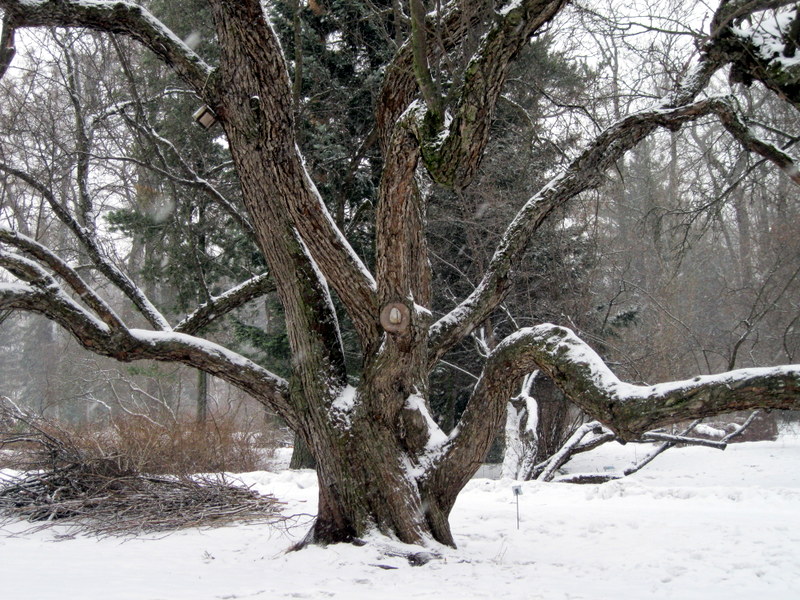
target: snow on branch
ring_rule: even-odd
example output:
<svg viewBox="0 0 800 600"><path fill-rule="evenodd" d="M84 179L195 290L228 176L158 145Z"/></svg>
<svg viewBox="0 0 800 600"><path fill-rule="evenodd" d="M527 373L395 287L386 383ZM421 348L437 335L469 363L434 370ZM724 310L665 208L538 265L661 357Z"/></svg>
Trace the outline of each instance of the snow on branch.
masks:
<svg viewBox="0 0 800 600"><path fill-rule="evenodd" d="M759 138L747 125L736 109L731 99L720 99L713 103L713 110L719 117L726 130L747 150L758 154L770 161L783 171L795 183L800 185L800 170L791 156L775 146Z"/></svg>
<svg viewBox="0 0 800 600"><path fill-rule="evenodd" d="M126 35L143 44L174 70L201 95L208 95L207 84L213 69L207 64L170 30L141 5L125 0L0 0L0 6L4 11L6 19L13 28L36 27L84 27L100 31Z"/></svg>
<svg viewBox="0 0 800 600"><path fill-rule="evenodd" d="M170 325L162 314L150 301L139 287L124 273L106 257L93 233L79 223L74 217L56 198L50 189L29 174L0 161L0 170L23 181L43 196L59 220L67 226L81 243L97 269L104 275L128 297L152 326L161 330L171 330Z"/></svg>
<svg viewBox="0 0 800 600"><path fill-rule="evenodd" d="M719 441L713 441L701 438L687 436L701 423L701 419L695 420L679 434L673 435L657 432L649 432L643 435L643 441L661 440L663 442L653 448L641 458L635 461L621 471L606 473L575 473L558 477L553 480L562 483L602 483L631 475L639 471L663 453L678 444L687 445L701 445L723 450L727 447L727 442L744 431L761 411L757 410L753 412L743 424L737 427L735 431ZM611 433L612 439L616 438Z"/></svg>
<svg viewBox="0 0 800 600"><path fill-rule="evenodd" d="M728 444L725 442L712 440L708 440L701 438L688 437L679 435L673 435L660 432L647 432L641 436L644 441L655 441L670 442L675 444L699 445L719 449L725 449Z"/></svg>
<svg viewBox="0 0 800 600"><path fill-rule="evenodd" d="M480 45L465 71L464 81L450 119L441 114L441 108L432 107L425 92L426 85L420 85L429 107L429 114L424 122L439 124L436 128L425 132L422 142L422 157L432 178L441 184L463 190L472 181L481 162L489 138L490 126L494 119L495 107L514 58L530 37L553 19L567 3L562 0L543 2L539 0L516 0L497 13L492 27L483 37ZM420 70L415 59L415 72Z"/></svg>
<svg viewBox="0 0 800 600"><path fill-rule="evenodd" d="M537 478L537 480L546 481L551 481L557 471L571 456L584 438L591 433L595 434L599 437L609 438L607 431L599 421L591 421L580 426L560 449L548 460L547 464Z"/></svg>
<svg viewBox="0 0 800 600"><path fill-rule="evenodd" d="M245 391L261 402L270 406L284 418L290 426L297 426L294 410L290 407L288 382L239 354L212 342L181 333L135 329L111 329L66 294L51 275L36 263L26 258L0 250L0 266L27 283L0 283L0 310L22 310L41 314L65 328L89 351L125 362L145 359L180 363L194 367L217 377Z"/></svg>
<svg viewBox="0 0 800 600"><path fill-rule="evenodd" d="M795 4L796 0L729 0L720 2L720 6L715 13L711 23L711 31L712 35L717 35L725 29L736 23L752 16L754 13L767 10L776 9Z"/></svg>
<svg viewBox="0 0 800 600"><path fill-rule="evenodd" d="M684 86L657 106L637 112L618 121L599 134L587 148L522 207L503 235L480 283L468 297L431 327L429 350L429 366L433 366L449 349L483 322L502 301L511 286L513 269L521 259L529 239L545 221L551 212L580 193L594 188L603 183L605 172L643 139L660 127L673 130L711 113L716 105L715 100L703 100L689 104L685 103L675 106L676 102L689 101L703 89L716 67L707 61L700 65Z"/></svg>
<svg viewBox="0 0 800 600"><path fill-rule="evenodd" d="M549 324L523 329L505 339L495 350L496 360L502 361L509 377L520 377L536 367L551 377L573 403L615 432L621 439L632 440L653 429L683 420L711 416L727 412L760 408L797 410L800 406L800 365L744 369L651 386L629 384L619 380L596 353L569 329Z"/></svg>
<svg viewBox="0 0 800 600"><path fill-rule="evenodd" d="M88 286L77 273L69 265L47 248L30 238L12 230L0 227L0 242L13 246L45 264L67 283L78 296L112 329L124 329L124 324L109 305Z"/></svg>
<svg viewBox="0 0 800 600"><path fill-rule="evenodd" d="M15 309L39 312L58 322L70 330L77 338L107 338L110 331L109 327L64 293L57 281L42 267L32 260L0 248L0 266L25 283L0 283L0 310Z"/></svg>
<svg viewBox="0 0 800 600"><path fill-rule="evenodd" d="M731 64L730 78L732 82L739 82L749 86L756 79L781 98L793 104L796 108L800 107L800 58L797 51L800 44L800 15L795 2L775 1L740 0L722 4L712 24L712 34L716 39L712 42L713 50L721 59Z"/></svg>
<svg viewBox="0 0 800 600"><path fill-rule="evenodd" d="M275 290L275 285L268 274L261 274L246 281L218 296L212 298L201 306L175 326L174 331L189 334L196 333L220 317L256 298Z"/></svg>

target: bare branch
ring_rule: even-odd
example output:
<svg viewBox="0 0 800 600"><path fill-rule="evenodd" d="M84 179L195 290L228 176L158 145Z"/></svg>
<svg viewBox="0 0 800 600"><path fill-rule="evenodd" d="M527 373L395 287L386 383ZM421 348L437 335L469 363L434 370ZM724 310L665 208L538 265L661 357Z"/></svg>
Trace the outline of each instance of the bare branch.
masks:
<svg viewBox="0 0 800 600"><path fill-rule="evenodd" d="M800 184L800 171L792 157L777 147L757 137L740 116L734 107L733 100L720 99L714 106L714 111L719 117L726 130L747 150L760 155L774 164L779 168L796 184Z"/></svg>
<svg viewBox="0 0 800 600"><path fill-rule="evenodd" d="M193 170L187 168L187 174L191 179L179 176L171 172L145 161L131 157L123 156L111 156L92 154L93 158L97 159L132 163L147 169L170 180L177 184L202 190L233 219L251 239L255 239L254 229L247 215L237 207L208 180L200 176Z"/></svg>
<svg viewBox="0 0 800 600"><path fill-rule="evenodd" d="M92 199L89 191L89 178L90 164L91 130L87 127L82 100L79 95L77 72L74 62L74 52L69 43L54 35L55 42L61 49L66 69L65 77L67 90L73 110L75 126L75 146L76 184L78 195L79 218L81 225L91 231L95 228L91 218L93 207Z"/></svg>
<svg viewBox="0 0 800 600"><path fill-rule="evenodd" d="M676 442L672 441L667 441L654 448L641 459L636 461L628 466L621 472L614 472L601 474L593 473L575 473L563 476L557 478L556 481L560 483L576 483L580 484L591 483L602 483L622 478L628 476L637 472L651 462L657 457L674 446ZM699 424L701 420L696 420L685 429L679 437L685 436ZM611 434L614 439L616 438Z"/></svg>
<svg viewBox="0 0 800 600"><path fill-rule="evenodd" d="M92 290L70 266L46 247L31 239L19 233L0 227L0 242L15 246L48 266L67 283L106 324L113 329L125 329L124 324L109 305Z"/></svg>
<svg viewBox="0 0 800 600"><path fill-rule="evenodd" d="M723 438L722 438L721 442L728 442L744 433L747 428L753 423L758 416L762 414L763 411L759 410L754 410L748 417L745 422L738 426L730 433Z"/></svg>
<svg viewBox="0 0 800 600"><path fill-rule="evenodd" d="M133 281L105 257L94 235L79 223L75 219L58 201L50 189L27 173L0 161L0 170L20 179L29 185L43 196L59 219L69 228L82 244L97 269L102 273L130 299L152 326L160 330L171 330L170 324Z"/></svg>
<svg viewBox="0 0 800 600"><path fill-rule="evenodd" d="M568 461L574 452L575 448L580 444L584 437L592 433L602 436L607 432L601 423L597 421L591 421L580 426L559 450L559 451L550 458L545 469L538 475L537 480L546 481L551 481L559 468Z"/></svg>
<svg viewBox="0 0 800 600"><path fill-rule="evenodd" d="M701 438L689 437L682 435L673 435L660 432L646 432L641 436L643 441L655 441L670 442L673 444L679 444L698 445L723 450L727 447L727 443L723 441L709 440Z"/></svg>

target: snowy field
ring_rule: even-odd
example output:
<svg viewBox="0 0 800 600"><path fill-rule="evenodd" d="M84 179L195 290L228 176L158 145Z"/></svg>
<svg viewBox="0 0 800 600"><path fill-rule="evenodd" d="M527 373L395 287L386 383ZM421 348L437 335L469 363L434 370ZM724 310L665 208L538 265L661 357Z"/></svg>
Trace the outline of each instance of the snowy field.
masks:
<svg viewBox="0 0 800 600"><path fill-rule="evenodd" d="M281 531L260 525L182 531L154 539L63 538L64 527L29 533L30 523L6 524L0 538L0 598L11 600L95 600L341 598L350 600L511 598L516 599L723 599L794 600L800 598L800 439L785 437L777 442L731 445L725 452L697 447L670 450L638 474L621 481L592 485L524 483L520 501L521 527L516 529L516 507L510 480L474 479L461 495L451 519L459 549L442 549L443 559L412 568L406 560L388 555L401 545L375 537L366 547L338 546L286 554L284 550L307 530L308 517L299 517L300 525ZM243 480L288 502L287 514L311 514L315 512L316 484L313 472L256 473L241 475ZM604 471L646 451L644 447L614 445L570 465L573 471Z"/></svg>

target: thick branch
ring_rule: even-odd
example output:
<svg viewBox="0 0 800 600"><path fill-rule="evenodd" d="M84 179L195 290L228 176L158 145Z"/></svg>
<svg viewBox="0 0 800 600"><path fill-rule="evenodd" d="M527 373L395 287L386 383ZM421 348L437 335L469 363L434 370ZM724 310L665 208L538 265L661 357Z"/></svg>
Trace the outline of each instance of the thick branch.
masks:
<svg viewBox="0 0 800 600"><path fill-rule="evenodd" d="M44 280L30 284L16 284L0 283L0 310L24 310L38 313L58 323L67 330L87 349L97 354L126 362L145 359L182 363L209 373L233 385L273 408L292 426L297 425L294 413L289 404L288 382L240 355L223 347L205 340L180 333L147 331L134 329L112 331L60 290L51 279L46 286Z"/></svg>
<svg viewBox="0 0 800 600"><path fill-rule="evenodd" d="M398 51L386 70L386 74L377 103L380 108L376 115L379 138L384 149L391 143L394 127L402 115L416 98L419 91L417 80L414 71L414 48L411 41L407 41ZM470 2L454 1L447 4L438 18L438 24L434 24L429 14L426 23L426 29L432 29L435 25L441 34L437 40L438 45L429 44L427 48L432 54L429 58L435 58L438 52L449 52L465 39L470 29L480 25L483 14Z"/></svg>
<svg viewBox="0 0 800 600"><path fill-rule="evenodd" d="M414 301L424 306L430 301L430 269L427 258L427 248L424 236L424 200L415 180L415 172L419 156L419 147L412 130L414 117L409 113L404 120L406 127L398 126L387 150L376 212L376 272L380 305L390 301L403 301L413 297Z"/></svg>
<svg viewBox="0 0 800 600"><path fill-rule="evenodd" d="M449 349L478 326L500 304L512 283L512 271L524 255L525 246L533 233L541 226L552 211L582 192L595 188L603 182L605 172L643 139L659 127L675 129L713 111L715 104L710 99L676 107L672 106L676 99L683 99L693 93L681 92L655 108L638 112L619 121L605 130L575 159L557 176L523 206L505 232L479 285L462 303L432 326L429 350L429 366L433 366ZM704 62L700 72L691 79L694 94L699 93L716 67Z"/></svg>
<svg viewBox="0 0 800 600"><path fill-rule="evenodd" d="M193 334L201 330L219 318L253 299L275 290L275 285L268 274L262 274L248 280L219 296L211 298L209 302L204 304L177 324L173 331L189 334Z"/></svg>
<svg viewBox="0 0 800 600"><path fill-rule="evenodd" d="M143 7L126 0L105 1L101 0L84 1L80 0L0 0L0 5L12 26L16 28L31 27L83 27L105 32L122 34L134 38L152 51L203 97L210 100L207 85L212 69L171 31Z"/></svg>
<svg viewBox="0 0 800 600"><path fill-rule="evenodd" d="M620 381L592 349L569 329L548 324L521 330L502 342L496 352L506 356L509 363L507 377L516 378L537 367L551 377L573 403L617 433L622 439L631 440L655 428L684 420L710 416L732 411L762 408L797 410L800 406L800 365L746 369L651 386L632 385Z"/></svg>
<svg viewBox="0 0 800 600"><path fill-rule="evenodd" d="M442 100L441 95L433 79L428 60L427 35L425 23L425 10L422 0L410 0L409 5L411 20L411 41L413 57L414 72L423 97L430 112L440 118L442 113Z"/></svg>
<svg viewBox="0 0 800 600"><path fill-rule="evenodd" d="M359 257L336 226L306 168L297 146L291 84L280 44L258 0L241 0L235 3L216 1L212 3L222 52L220 68L220 94L225 114L223 122L243 189L245 203L279 289L295 287L298 279L314 278L319 280L318 288L332 284L361 337L371 341L378 336L376 289L375 281ZM302 273L288 273L288 259L277 257L289 248ZM311 318L317 322L333 320L325 308ZM314 260L302 256L297 250L298 243ZM286 281L282 278L281 270L287 273ZM323 306L319 298L312 303ZM297 322L302 327L304 316Z"/></svg>
<svg viewBox="0 0 800 600"><path fill-rule="evenodd" d="M496 16L495 24L484 37L480 47L466 69L464 83L459 93L457 103L452 112L452 119L447 123L443 123L439 114L430 115L425 121L429 126L422 144L422 155L429 172L436 182L459 189L465 188L473 179L482 159L489 137L490 126L494 118L496 104L505 83L510 66L514 58L530 37L556 16L566 3L565 0L523 0L513 3ZM447 136L440 135L440 129L443 125L447 130Z"/></svg>
<svg viewBox="0 0 800 600"><path fill-rule="evenodd" d="M0 80L3 77L8 69L15 54L14 37L14 29L9 22L8 16L5 15L2 22L2 30L0 30Z"/></svg>

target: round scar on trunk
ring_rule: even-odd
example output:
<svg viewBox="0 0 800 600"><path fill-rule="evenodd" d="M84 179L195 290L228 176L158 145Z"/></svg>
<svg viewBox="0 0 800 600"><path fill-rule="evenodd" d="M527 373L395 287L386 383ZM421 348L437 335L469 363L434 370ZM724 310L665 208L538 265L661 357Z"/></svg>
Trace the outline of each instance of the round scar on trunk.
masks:
<svg viewBox="0 0 800 600"><path fill-rule="evenodd" d="M406 331L410 323L410 312L407 306L401 303L389 303L383 307L380 317L381 325L385 331L392 333L400 333Z"/></svg>

